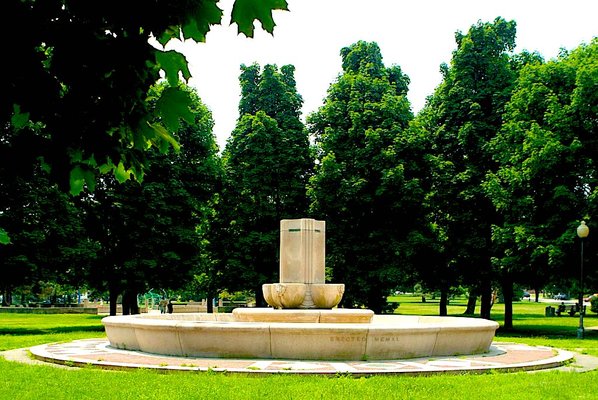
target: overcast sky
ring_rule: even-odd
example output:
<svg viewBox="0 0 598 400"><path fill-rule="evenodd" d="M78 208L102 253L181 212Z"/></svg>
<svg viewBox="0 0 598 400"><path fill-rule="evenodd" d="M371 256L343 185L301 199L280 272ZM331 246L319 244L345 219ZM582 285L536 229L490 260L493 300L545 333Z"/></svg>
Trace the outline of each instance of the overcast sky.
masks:
<svg viewBox="0 0 598 400"><path fill-rule="evenodd" d="M517 50L539 51L547 60L556 57L561 48L572 49L598 35L598 0L504 0L496 1L474 0L359 0L288 0L289 11L274 11L274 19L277 25L272 36L257 28L254 40L236 33L236 25L228 25L233 0L220 0L219 5L224 11L223 25L212 27L205 44L189 41L168 46L183 52L189 61L192 78L189 83L196 88L203 101L212 111L215 122L215 132L221 151L234 127L238 116L237 108L240 95L238 80L241 64L259 64L294 65L298 91L304 98L303 118L321 106L329 86L341 72L340 49L360 40L377 42L380 47L385 65L399 65L411 80L408 96L415 114L423 106L426 98L442 80L438 68L442 62L449 63L455 46L454 35L456 31L465 32L479 20L485 22L492 21L498 16L517 22Z"/></svg>

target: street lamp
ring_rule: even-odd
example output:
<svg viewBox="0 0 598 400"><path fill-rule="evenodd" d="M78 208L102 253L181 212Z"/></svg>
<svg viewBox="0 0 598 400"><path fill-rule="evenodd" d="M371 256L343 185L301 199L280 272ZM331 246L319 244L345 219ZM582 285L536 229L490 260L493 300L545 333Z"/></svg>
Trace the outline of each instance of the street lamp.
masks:
<svg viewBox="0 0 598 400"><path fill-rule="evenodd" d="M584 220L580 224L577 228L577 234L580 239L581 245L581 252L580 275L580 283L579 304L580 308L579 313L580 313L579 326L577 330L577 339L584 339L584 332L583 319L584 315L583 298L583 263L584 259L583 252L583 244L584 240L589 234L589 229Z"/></svg>

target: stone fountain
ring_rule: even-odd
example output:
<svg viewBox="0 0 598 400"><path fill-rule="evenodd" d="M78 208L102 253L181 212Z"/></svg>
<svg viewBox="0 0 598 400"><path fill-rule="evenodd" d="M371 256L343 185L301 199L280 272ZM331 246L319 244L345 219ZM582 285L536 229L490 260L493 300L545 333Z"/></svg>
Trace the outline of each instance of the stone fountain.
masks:
<svg viewBox="0 0 598 400"><path fill-rule="evenodd" d="M338 305L344 292L344 284L325 284L325 222L312 219L295 219L293 220L282 220L280 224L280 283L263 285L263 294L268 304L275 308L282 309L330 309Z"/></svg>
<svg viewBox="0 0 598 400"><path fill-rule="evenodd" d="M231 314L174 314L119 316L106 317L102 320L111 346L122 349L169 355L203 357L334 360L388 360L418 357L484 353L488 351L498 325L495 321L472 318L388 315L375 315L371 310L335 308L343 297L344 284L325 284L325 222L311 219L281 220L280 247L280 283L263 284L263 294L271 308L235 308Z"/></svg>

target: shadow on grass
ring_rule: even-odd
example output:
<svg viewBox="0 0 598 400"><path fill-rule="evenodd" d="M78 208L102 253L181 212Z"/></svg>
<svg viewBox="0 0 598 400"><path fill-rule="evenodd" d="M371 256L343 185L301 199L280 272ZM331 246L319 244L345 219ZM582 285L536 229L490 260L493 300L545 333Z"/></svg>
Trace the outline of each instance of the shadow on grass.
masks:
<svg viewBox="0 0 598 400"><path fill-rule="evenodd" d="M16 327L6 328L0 328L0 335L40 335L60 333L87 332L104 332L104 327L96 325L92 325L88 326L73 326L55 327L38 329L34 328L20 328Z"/></svg>
<svg viewBox="0 0 598 400"><path fill-rule="evenodd" d="M577 330L575 327L559 326L545 326L547 325L536 326L530 325L532 326L516 327L510 330L506 330L501 326L497 331L497 335L499 335L501 339L511 337L515 338L526 337L528 338L533 337L543 337L551 339L573 339L577 337ZM598 334L594 331L587 331L586 329L584 336L587 339L598 339Z"/></svg>

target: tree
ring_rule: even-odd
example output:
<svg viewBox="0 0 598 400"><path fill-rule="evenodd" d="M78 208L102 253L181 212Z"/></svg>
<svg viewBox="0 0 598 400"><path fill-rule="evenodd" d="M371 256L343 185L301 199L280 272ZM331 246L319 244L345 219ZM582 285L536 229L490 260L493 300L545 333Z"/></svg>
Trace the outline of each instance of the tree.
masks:
<svg viewBox="0 0 598 400"><path fill-rule="evenodd" d="M185 57L179 52L156 49L147 41L154 37L164 46L172 39L190 39L203 42L211 26L221 22L223 12L216 6L217 0L195 0L180 2L105 1L101 3L81 3L64 0L10 0L3 4L3 17L28 27L6 43L5 50L13 58L4 65L7 78L0 83L0 136L0 175L7 171L29 179L40 164L50 175L50 183L58 183L62 190L77 194L86 187L93 192L97 176L110 171L120 183L132 177L141 181L148 165L146 150L152 146L165 152L170 145L176 149L178 144L171 133L179 129L181 119L190 122L193 118L189 108L191 101L186 92L178 89L179 76L188 81L190 75ZM266 31L273 33L272 9L287 9L286 0L235 0L230 21L238 25L239 31L252 38L254 21L259 20ZM160 77L162 70L171 84L155 107L148 105L148 90ZM0 226L0 245L8 244L15 233Z"/></svg>
<svg viewBox="0 0 598 400"><path fill-rule="evenodd" d="M509 53L515 48L515 22L497 18L491 23L477 22L466 35L458 31L455 36L457 44L450 66L442 65L443 81L425 106L432 109L425 128L432 137L434 151L433 155L436 166L430 175L434 180L431 185L435 190L431 194L431 201L437 211L433 218L440 226L446 238L443 246L448 268L455 268L470 286L477 287L482 296L481 316L490 319L491 295L491 284L494 277L492 266L492 226L500 222L500 217L481 186L486 174L497 169L488 145L500 128L505 104L509 99L517 75L511 66Z"/></svg>
<svg viewBox="0 0 598 400"><path fill-rule="evenodd" d="M219 260L229 290L255 289L257 304L265 304L260 287L264 283L277 281L278 261L279 225L281 219L305 217L307 209L306 185L313 163L311 156L307 132L299 118L302 99L296 88L293 66L284 66L279 70L275 65L266 65L261 72L260 67L255 64L248 67L242 66L240 80L242 95L239 105L240 117L223 153L225 176L223 192L218 205L220 237Z"/></svg>
<svg viewBox="0 0 598 400"><path fill-rule="evenodd" d="M192 274L201 269L205 232L203 226L212 213L211 205L220 172L215 140L212 133L213 121L210 113L192 89L181 88L188 91L193 103L194 122L190 124L185 123L175 135L181 144L181 151L164 154L156 151L150 153L150 167L145 180L141 183L131 181L120 184L109 177L104 178L87 200L89 221L88 228L102 247L97 267L90 276L90 282L97 288L107 287L110 291L111 307L115 305L117 296L123 293L123 314L136 313L137 295L154 287L176 289L183 287L192 280ZM167 84L157 88L155 97L159 98L160 91L168 90Z"/></svg>
<svg viewBox="0 0 598 400"><path fill-rule="evenodd" d="M495 228L494 239L503 249L497 260L502 270L518 276L520 281L538 289L555 280L555 276L578 280L577 246L573 247L574 233L580 219L593 215L596 209L596 168L594 160L598 153L595 137L598 125L595 117L598 106L598 97L592 88L598 84L598 43L596 39L589 45L583 45L569 53L563 52L556 61L530 63L522 69L514 93L506 108L505 123L499 134L490 144L500 168L488 176L485 187L496 208L504 218L504 222ZM586 273L591 280L594 272L590 268Z"/></svg>
<svg viewBox="0 0 598 400"><path fill-rule="evenodd" d="M29 179L9 173L0 175L0 192L3 193L0 211L0 224L11 231L11 242L4 246L0 246L0 290L3 295L3 304L11 304L11 294L17 289L26 286L34 286L41 281L51 281L59 283L67 283L77 286L82 285L84 273L94 261L96 248L86 237L81 220L83 215L68 195L58 190L57 186L50 183L47 174L39 167Z"/></svg>
<svg viewBox="0 0 598 400"><path fill-rule="evenodd" d="M3 17L28 27L6 43L5 52L11 55L11 62L4 63L7 78L0 83L0 122L4 135L10 136L10 140L0 143L0 168L10 168L20 174L28 174L40 159L54 181L78 194L86 184L92 191L98 173L112 172L120 182L132 176L140 180L145 172L148 162L145 151L152 146L165 151L169 145L178 146L172 135L178 129L181 119L191 123L192 116L188 109L191 99L177 85L180 75L186 80L191 77L183 54L154 48L148 41L152 37L164 46L169 40L182 38L203 42L210 26L221 22L223 11L216 6L217 0L165 1L134 1L74 2L66 0L10 0L3 5ZM269 33L273 31L272 9L287 9L286 0L235 0L231 19L246 36L253 36L253 22L258 19ZM160 77L162 70L171 84L155 107L149 107L147 100L148 90Z"/></svg>
<svg viewBox="0 0 598 400"><path fill-rule="evenodd" d="M405 131L412 116L409 103L406 96L409 79L398 66L384 67L378 44L360 41L341 50L343 72L329 88L325 104L308 118L309 129L315 136L318 154L316 172L309 185L309 192L313 213L327 222L327 264L335 281L345 283L346 288L341 305L350 307L365 305L378 313L387 308L386 296L402 281L413 242L417 239L422 209L419 205L423 198L415 172L417 158L410 151L415 149Z"/></svg>

